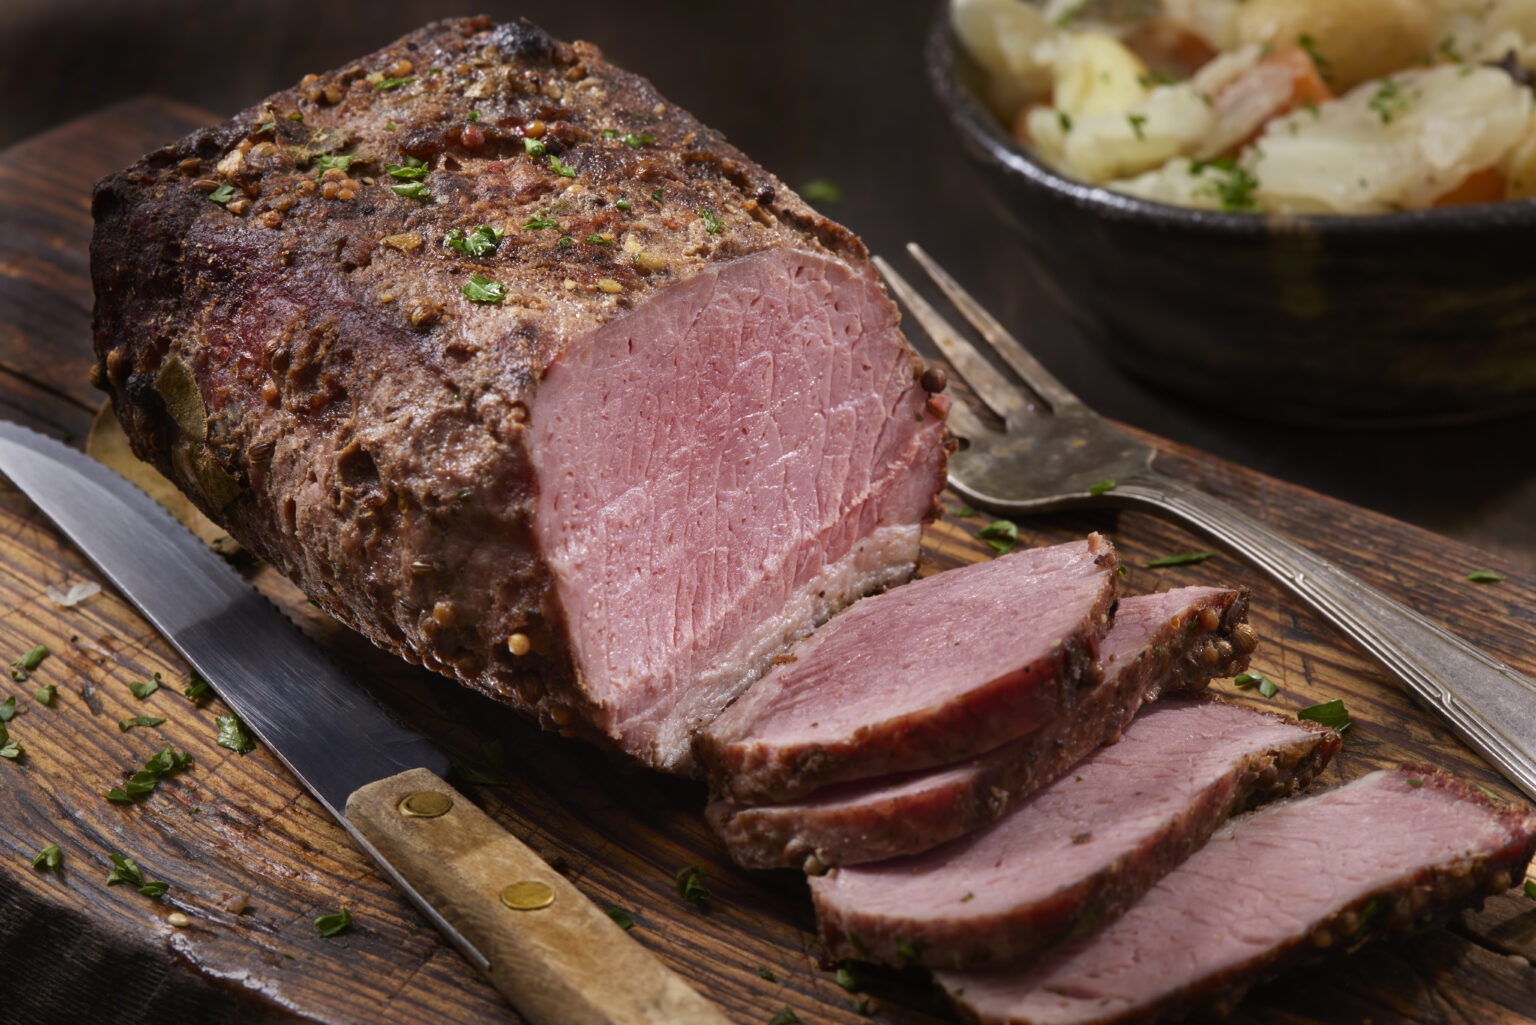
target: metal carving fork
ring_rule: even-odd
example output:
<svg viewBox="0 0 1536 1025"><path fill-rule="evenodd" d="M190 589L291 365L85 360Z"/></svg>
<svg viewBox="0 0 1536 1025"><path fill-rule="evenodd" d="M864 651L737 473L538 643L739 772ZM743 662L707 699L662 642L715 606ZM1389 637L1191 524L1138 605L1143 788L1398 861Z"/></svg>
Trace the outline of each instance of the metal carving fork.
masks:
<svg viewBox="0 0 1536 1025"><path fill-rule="evenodd" d="M1036 404L956 331L882 258L874 261L896 294L983 403L1004 422L1002 432L989 427L959 400L952 405L951 428L970 443L950 459L950 486L974 505L1004 516L1107 503L1140 508L1182 522L1256 564L1399 677L1411 692L1528 796L1536 800L1536 683L1241 511L1185 483L1159 473L1152 464L1157 451L1110 424L1067 390L915 243L907 250L1000 358L1039 399Z"/></svg>

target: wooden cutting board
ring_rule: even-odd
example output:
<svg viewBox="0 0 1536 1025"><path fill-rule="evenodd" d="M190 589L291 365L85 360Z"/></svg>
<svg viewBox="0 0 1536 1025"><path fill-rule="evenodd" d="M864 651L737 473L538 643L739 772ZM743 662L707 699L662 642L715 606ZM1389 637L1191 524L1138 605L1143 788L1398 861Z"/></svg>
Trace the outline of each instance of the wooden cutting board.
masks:
<svg viewBox="0 0 1536 1025"><path fill-rule="evenodd" d="M46 589L99 578L14 488L0 482L0 655L9 661L41 642L52 652L25 682L12 683L18 713L8 727L26 754L0 767L0 1022L171 1021L475 1022L518 1019L411 908L266 749L242 756L215 744L220 701L197 705L182 696L188 671L163 641L110 588L70 608L49 599ZM553 861L594 901L634 916L633 935L741 1023L764 1023L787 1006L805 1023L868 1021L849 1005L867 995L873 1021L919 1023L955 1020L922 974L856 968L863 988L850 994L821 963L804 881L794 872L749 872L733 867L702 820L703 788L624 765L584 746L533 730L507 709L381 654L321 615L271 569L246 563L245 571L316 639L372 679L383 702L489 781L463 787L498 820ZM0 414L82 444L100 399L89 387L89 191L93 180L214 117L163 101L142 99L60 128L0 155ZM1273 700L1219 684L1237 699L1288 711L1341 696L1354 721L1324 784L1403 760L1433 763L1509 796L1515 793L1409 699L1382 671L1250 568L1224 554L1190 567L1146 569L1148 559L1206 545L1140 513L1047 516L1020 524L1021 544L1044 544L1103 530L1119 545L1133 594L1199 582L1248 586L1261 643L1253 665L1280 687ZM1536 905L1513 890L1440 930L1303 970L1256 990L1230 1020L1241 1023L1536 1023ZM1502 568L1480 551L1169 444L1160 465L1255 514L1526 672L1536 675L1536 580L1516 574L1493 586L1466 582L1469 570ZM974 535L988 518L953 515L953 500L927 536L924 572L991 556ZM195 764L131 807L109 803L103 795L165 746L192 753ZM146 878L170 884L158 901L106 881L113 852L134 857ZM673 873L689 863L703 867L711 899L697 907L678 898ZM354 918L349 932L320 938L312 920L345 906ZM62 870L38 872L29 863L50 842L63 848ZM141 701L128 686L160 674L161 688ZM164 718L162 725L118 728L132 716ZM46 707L32 696L45 683L58 688Z"/></svg>

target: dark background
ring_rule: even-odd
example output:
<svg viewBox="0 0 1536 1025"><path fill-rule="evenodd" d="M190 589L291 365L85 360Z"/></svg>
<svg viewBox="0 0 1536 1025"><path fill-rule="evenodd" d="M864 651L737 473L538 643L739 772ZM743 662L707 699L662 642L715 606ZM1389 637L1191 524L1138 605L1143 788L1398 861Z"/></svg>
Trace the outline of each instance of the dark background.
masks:
<svg viewBox="0 0 1536 1025"><path fill-rule="evenodd" d="M473 13L529 17L559 36L596 41L614 61L649 76L669 99L692 111L794 187L824 177L843 187L845 199L824 209L860 233L873 250L894 255L909 238L922 242L1076 391L1113 417L1302 484L1483 546L1501 557L1489 564L1536 569L1536 450L1531 419L1471 426L1362 431L1266 424L1237 389L1197 405L1159 395L1114 371L1062 318L1036 281L973 173L925 81L922 46L939 4L930 0L779 0L773 3L649 2L546 0L478 4L479 11L422 0L226 3L7 0L0 4L0 147L125 98L154 92L228 115L311 72L341 65L434 18Z"/></svg>

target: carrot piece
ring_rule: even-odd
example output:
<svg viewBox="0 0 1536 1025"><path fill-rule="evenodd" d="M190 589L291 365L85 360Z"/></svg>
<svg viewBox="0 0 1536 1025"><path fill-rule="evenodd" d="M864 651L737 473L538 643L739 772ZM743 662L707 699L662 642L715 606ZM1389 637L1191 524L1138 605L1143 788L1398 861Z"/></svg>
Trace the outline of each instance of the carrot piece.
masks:
<svg viewBox="0 0 1536 1025"><path fill-rule="evenodd" d="M1259 64L1283 68L1291 74L1292 92L1286 111L1302 105L1320 103L1333 98L1333 93L1321 75L1312 57L1301 46L1284 46L1277 49L1262 60Z"/></svg>
<svg viewBox="0 0 1536 1025"><path fill-rule="evenodd" d="M1506 189L1505 177L1499 168L1491 166L1470 174L1457 185L1436 197L1432 204L1436 207L1477 204L1502 201L1505 197Z"/></svg>

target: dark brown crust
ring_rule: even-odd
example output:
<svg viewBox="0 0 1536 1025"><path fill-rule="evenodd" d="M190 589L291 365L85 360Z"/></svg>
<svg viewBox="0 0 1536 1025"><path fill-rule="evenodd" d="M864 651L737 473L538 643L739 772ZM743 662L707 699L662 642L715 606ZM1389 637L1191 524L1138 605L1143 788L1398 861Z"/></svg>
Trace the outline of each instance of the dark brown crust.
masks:
<svg viewBox="0 0 1536 1025"><path fill-rule="evenodd" d="M976 759L983 767L963 793L913 800L874 801L856 808L821 808L814 805L749 805L715 799L706 808L706 817L737 863L750 868L803 867L809 862L817 867L856 864L919 853L985 825L1121 732L1144 702L1165 694L1191 695L1200 692L1212 679L1245 671L1252 646L1234 642L1234 630L1246 621L1250 598L1246 591L1225 591L1207 597L1158 631L1130 670L1119 673L1110 683L1084 691L1078 706L1062 720ZM1220 616L1217 627L1211 631L1200 624L1200 612L1209 609Z"/></svg>
<svg viewBox="0 0 1536 1025"><path fill-rule="evenodd" d="M536 495L524 434L539 380L567 343L697 272L774 246L833 256L872 276L862 244L640 78L609 65L591 44L557 42L528 22L499 25L483 18L434 23L343 69L312 77L221 124L196 133L99 182L93 199L96 369L139 456L153 462L244 545L295 579L326 610L385 648L510 702L569 734L592 722L594 709L575 677L561 609L531 535ZM495 254L468 258L440 244L449 230L500 224L507 232ZM385 165L403 165L424 160L431 202L396 194ZM473 273L505 284L507 300L495 307L472 304L460 291ZM319 173L318 156L352 155L351 168ZM524 634L532 649L518 657L507 650L511 635ZM536 214L555 219L556 228L519 230ZM547 153L530 155L524 138L536 134ZM209 201L216 185L230 189L228 204ZM413 420L407 432L390 425L405 409Z"/></svg>
<svg viewBox="0 0 1536 1025"><path fill-rule="evenodd" d="M819 927L831 958L858 958L901 966L917 964L932 968L960 968L1025 963L1050 948L1088 934L1123 911L1159 879L1198 849L1231 814L1287 795L1309 784L1325 767L1340 747L1340 735L1324 727L1268 713L1254 712L1295 725L1297 734L1282 746L1249 753L1222 779L1127 857L1054 892L1049 900L981 921L971 916L962 921L914 923L877 915L837 913L812 886Z"/></svg>
<svg viewBox="0 0 1536 1025"><path fill-rule="evenodd" d="M972 691L965 698L859 730L848 737L824 743L765 744L752 737L720 737L715 730L703 730L695 739L695 756L709 777L713 794L738 803L785 801L806 796L825 785L944 765L972 757L1018 735L1018 724L1069 714L1076 701L1098 684L1097 648L1110 624L1117 595L1117 554L1108 539L1096 533L1088 537L1089 550L1103 574L1103 584L1092 605L1049 655Z"/></svg>

